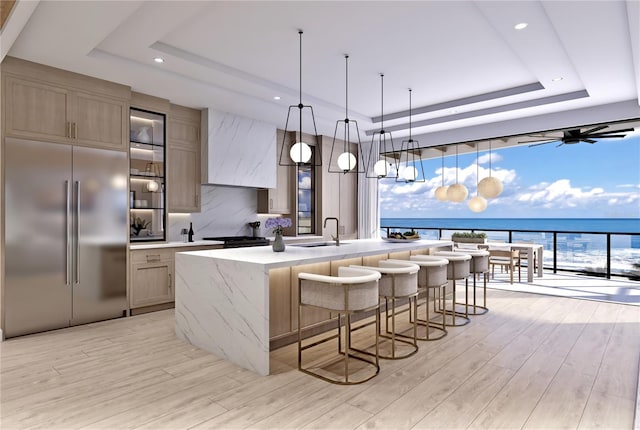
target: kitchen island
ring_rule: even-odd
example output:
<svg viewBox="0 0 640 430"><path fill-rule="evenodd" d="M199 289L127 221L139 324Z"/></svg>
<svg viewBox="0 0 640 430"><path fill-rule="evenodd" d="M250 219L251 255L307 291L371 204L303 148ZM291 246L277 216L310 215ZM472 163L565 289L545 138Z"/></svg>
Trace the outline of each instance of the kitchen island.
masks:
<svg viewBox="0 0 640 430"><path fill-rule="evenodd" d="M399 242L388 242L378 239L349 240L339 246L334 245L314 247L288 245L285 252L273 252L270 246L185 252L176 253L175 263L176 279L175 302L176 335L196 346L261 375L269 375L270 327L270 272L279 269L305 265L374 256L400 253L423 252L431 248L451 248L452 241L422 240Z"/></svg>

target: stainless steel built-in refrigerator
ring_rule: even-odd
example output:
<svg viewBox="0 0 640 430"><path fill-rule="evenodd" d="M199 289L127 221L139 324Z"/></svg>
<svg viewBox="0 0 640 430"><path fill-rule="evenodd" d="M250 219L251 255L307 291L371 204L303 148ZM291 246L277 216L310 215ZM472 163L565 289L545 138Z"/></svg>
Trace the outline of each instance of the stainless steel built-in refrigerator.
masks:
<svg viewBox="0 0 640 430"><path fill-rule="evenodd" d="M5 143L5 261L4 336L10 337L123 316L126 312L126 250L128 229L127 222L127 193L128 163L124 152L6 138Z"/></svg>

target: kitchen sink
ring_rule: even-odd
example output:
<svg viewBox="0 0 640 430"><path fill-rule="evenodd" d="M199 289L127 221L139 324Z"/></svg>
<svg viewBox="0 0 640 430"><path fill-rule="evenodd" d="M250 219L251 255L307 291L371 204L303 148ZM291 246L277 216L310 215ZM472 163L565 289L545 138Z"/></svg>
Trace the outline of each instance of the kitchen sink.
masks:
<svg viewBox="0 0 640 430"><path fill-rule="evenodd" d="M332 246L336 246L334 241L325 241L323 242L311 242L307 243L291 244L287 246L289 246L310 248L315 247ZM341 241L340 246L351 244L348 242L342 242Z"/></svg>

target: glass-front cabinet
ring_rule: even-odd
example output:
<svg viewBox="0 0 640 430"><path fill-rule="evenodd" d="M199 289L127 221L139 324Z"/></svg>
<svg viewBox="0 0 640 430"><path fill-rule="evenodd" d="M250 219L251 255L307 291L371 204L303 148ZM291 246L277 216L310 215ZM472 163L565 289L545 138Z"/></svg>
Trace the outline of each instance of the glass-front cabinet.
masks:
<svg viewBox="0 0 640 430"><path fill-rule="evenodd" d="M130 108L130 194L129 198L130 216L130 242L153 241L164 241L166 236L165 229L166 222L165 163L165 153L166 118L164 114L152 112L140 109Z"/></svg>

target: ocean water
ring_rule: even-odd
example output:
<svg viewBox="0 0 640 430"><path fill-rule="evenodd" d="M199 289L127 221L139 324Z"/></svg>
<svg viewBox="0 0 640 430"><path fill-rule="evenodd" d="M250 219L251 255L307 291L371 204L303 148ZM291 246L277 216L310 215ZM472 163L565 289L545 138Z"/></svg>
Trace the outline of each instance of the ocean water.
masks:
<svg viewBox="0 0 640 430"><path fill-rule="evenodd" d="M607 264L607 235L602 233L612 233L610 237L610 261L612 274L626 276L635 279L640 279L640 219L626 218L591 219L587 218L502 218L498 219L412 218L381 218L381 235L386 233L385 227L392 227L391 230L404 231L409 227L416 228L423 239L438 239L438 229L442 229L442 238L449 238L454 231L486 231L489 240L509 241L509 230L513 230L511 241L531 241L543 245L544 251L543 259L545 267L552 267L554 254L554 239L558 268L593 273L605 273ZM553 232L558 232L555 238Z"/></svg>
<svg viewBox="0 0 640 430"><path fill-rule="evenodd" d="M634 218L476 218L472 219L466 218L381 218L381 227L404 227L435 228L467 230L471 229L478 230L488 229L505 230L527 230L539 232L544 231L615 233L640 233L640 219Z"/></svg>

